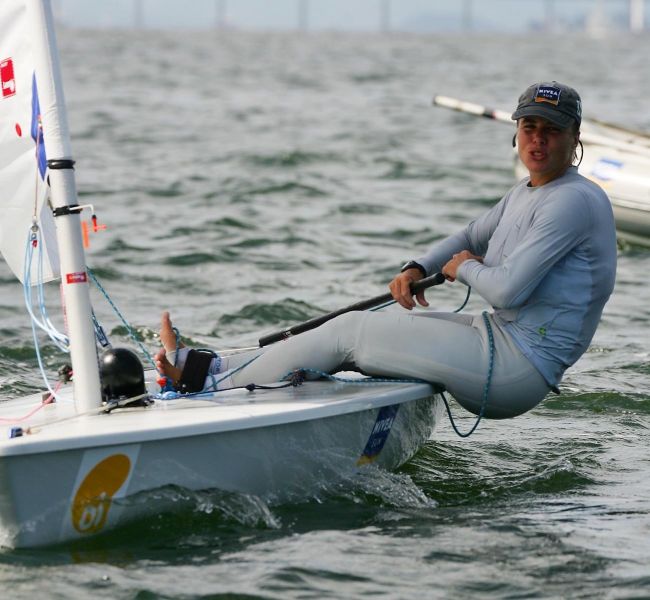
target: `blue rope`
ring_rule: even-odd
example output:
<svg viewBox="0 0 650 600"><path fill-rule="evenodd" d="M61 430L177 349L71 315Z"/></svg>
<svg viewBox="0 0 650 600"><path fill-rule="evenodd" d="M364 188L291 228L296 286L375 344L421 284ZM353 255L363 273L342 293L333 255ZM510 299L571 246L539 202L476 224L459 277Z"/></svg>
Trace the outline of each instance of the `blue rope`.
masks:
<svg viewBox="0 0 650 600"><path fill-rule="evenodd" d="M148 360L149 360L155 369L156 367L155 362L152 355L137 337L134 331L117 307L101 284L100 284L95 275L89 267L87 267L88 274L93 282L108 302L127 330L130 336L139 347Z"/></svg>
<svg viewBox="0 0 650 600"><path fill-rule="evenodd" d="M216 392L221 390L218 390L218 384L240 371L257 359L261 356L258 354L249 360L238 367L234 369L226 371L223 376L218 381L212 373L211 375L212 383L210 388L208 388L208 391Z"/></svg>
<svg viewBox="0 0 650 600"><path fill-rule="evenodd" d="M488 371L484 388L482 401L480 410L476 420L472 428L467 433L462 433L458 428L453 418L449 404L444 394L441 391L441 396L445 405L450 422L456 434L462 438L467 438L475 431L484 415L487 402L493 374L494 358L494 341L492 328L488 318L488 314L485 310L482 314L488 333L489 349L489 362Z"/></svg>
<svg viewBox="0 0 650 600"><path fill-rule="evenodd" d="M44 297L43 270L42 266L43 254L41 243L38 234L40 230L35 222L29 230L23 268L23 288L25 304L29 315L36 355L41 375L50 394L55 398L60 399L51 386L46 373L37 333L36 326L45 331L58 348L65 352L69 352L68 340L66 336L57 331L49 319L46 310ZM34 257L34 248L36 248L38 265L37 278L39 305L42 321L33 313L32 280L31 270Z"/></svg>
<svg viewBox="0 0 650 600"><path fill-rule="evenodd" d="M168 400L180 398L187 398L198 397L206 395L210 396L218 392L228 391L234 389L246 388L248 386L237 386L236 388L218 389L218 384L240 371L261 356L259 355L253 357L238 367L234 369L226 371L220 379L217 379L214 374L209 374L211 381L211 385L198 392L186 393L182 394L172 389L170 390L164 390L159 394L152 396L154 398L162 400Z"/></svg>
<svg viewBox="0 0 650 600"><path fill-rule="evenodd" d="M466 438L470 436L477 428L484 415L492 380L494 360L494 341L492 328L488 318L487 312L483 311L482 315L488 332L489 348L489 366L483 393L481 408L474 424L468 432L462 433L458 428L452 415L449 403L443 391L439 394L443 400L451 425L455 432L459 437ZM302 369L308 372L319 373L324 377L338 381L344 381L350 383L400 382L411 383L430 383L423 380L370 378L371 379L347 379L339 378L323 373L306 369ZM458 313L462 311L468 303L471 293L471 287L468 286L467 294L464 301L461 306L453 312ZM375 311L395 303L395 301L389 301L389 302L369 310Z"/></svg>
<svg viewBox="0 0 650 600"><path fill-rule="evenodd" d="M443 391L439 392L444 404L452 427L457 435L463 438L467 438L473 434L484 416L487 405L493 374L494 360L494 342L493 331L488 317L488 313L484 311L482 315L488 333L489 351L489 360L488 371L484 387L480 411L474 424L468 432L464 433L459 430L452 415L449 403ZM337 382L366 385L371 384L394 383L418 383L431 384L431 382L419 379L370 377L366 378L346 378L310 368L301 368L300 370L306 373L317 375L322 378ZM285 380L293 376L294 371L290 371L280 379Z"/></svg>
<svg viewBox="0 0 650 600"><path fill-rule="evenodd" d="M372 312L380 310L389 306L396 303L396 300L392 300L385 303L375 307L369 309L370 312Z"/></svg>
<svg viewBox="0 0 650 600"><path fill-rule="evenodd" d="M454 313L458 313L462 311L466 306L469 300L471 293L471 287L468 286L468 288L466 296L464 301L462 305L454 311Z"/></svg>
<svg viewBox="0 0 650 600"><path fill-rule="evenodd" d="M456 313L461 312L466 306L469 300L471 293L471 287L468 287L467 294L464 301L461 306L453 311ZM392 305L396 303L395 299L375 307L368 309L372 312L377 311Z"/></svg>
<svg viewBox="0 0 650 600"><path fill-rule="evenodd" d="M489 360L488 371L484 387L482 401L480 411L474 424L468 432L464 433L459 430L452 415L449 403L443 391L439 392L445 406L452 427L457 435L462 438L467 438L473 434L484 416L487 403L493 375L494 359L494 342L493 331L488 317L488 313L484 311L482 315L488 333L489 351ZM322 377L335 381L359 384L386 383L431 383L426 381L418 379L404 379L376 378L378 377L352 379L337 377L320 371L309 369L300 369L306 372L316 374ZM468 287L467 293L464 301L461 306L454 311L454 313L459 313L465 308L471 295L471 287ZM395 303L395 301L391 301L369 310L373 311L379 310ZM291 373L284 376L288 377Z"/></svg>
<svg viewBox="0 0 650 600"><path fill-rule="evenodd" d="M27 244L25 253L23 275L23 286L24 298L26 309L31 318L32 324L37 326L44 331L61 351L65 352L69 352L69 342L67 336L59 332L49 319L45 305L42 262L43 258L42 246L38 236L39 228L35 223L30 229L27 240ZM32 291L32 264L34 260L34 249L36 247L38 268L37 272L38 304L41 319L35 315L33 306L34 302Z"/></svg>

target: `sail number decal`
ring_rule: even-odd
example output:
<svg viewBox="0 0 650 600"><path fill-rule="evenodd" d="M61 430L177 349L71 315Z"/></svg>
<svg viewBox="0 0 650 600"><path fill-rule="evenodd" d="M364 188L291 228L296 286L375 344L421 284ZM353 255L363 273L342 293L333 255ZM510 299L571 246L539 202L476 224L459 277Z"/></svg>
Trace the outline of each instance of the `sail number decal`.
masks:
<svg viewBox="0 0 650 600"><path fill-rule="evenodd" d="M357 462L357 465L363 465L373 462L377 458L384 446L396 417L399 407L398 403L395 405L385 406L380 409L374 425L363 452Z"/></svg>
<svg viewBox="0 0 650 600"><path fill-rule="evenodd" d="M2 94L2 98L13 96L16 92L16 88L13 63L12 58L7 58L0 61L0 81Z"/></svg>

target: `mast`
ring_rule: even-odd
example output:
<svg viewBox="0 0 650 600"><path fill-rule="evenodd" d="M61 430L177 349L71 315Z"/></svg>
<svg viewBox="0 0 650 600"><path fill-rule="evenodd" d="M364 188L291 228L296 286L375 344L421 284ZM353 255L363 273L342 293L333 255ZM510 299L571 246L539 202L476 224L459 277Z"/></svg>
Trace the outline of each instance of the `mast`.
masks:
<svg viewBox="0 0 650 600"><path fill-rule="evenodd" d="M26 0L28 26L34 46L34 59L46 153L52 202L55 218L57 240L60 256L62 290L66 309L74 386L75 406L78 412L84 412L101 406L101 391L94 331L92 323L89 289L79 212L70 209L77 205L77 194L63 89L50 0Z"/></svg>

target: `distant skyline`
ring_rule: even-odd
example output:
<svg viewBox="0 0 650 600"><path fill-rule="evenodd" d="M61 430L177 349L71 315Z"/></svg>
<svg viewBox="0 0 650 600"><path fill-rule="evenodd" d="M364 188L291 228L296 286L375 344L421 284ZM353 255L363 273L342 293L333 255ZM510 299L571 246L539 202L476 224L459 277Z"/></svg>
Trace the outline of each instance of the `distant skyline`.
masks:
<svg viewBox="0 0 650 600"><path fill-rule="evenodd" d="M272 0L180 0L89 0L52 0L57 20L65 26L84 28L113 28L210 29L221 25L233 29L256 30L314 30L379 31L388 29L397 31L434 32L486 31L521 32L546 29L577 29L593 23L602 28L628 29L630 20L631 0ZM649 29L650 0L637 0L636 11L641 7L645 31Z"/></svg>

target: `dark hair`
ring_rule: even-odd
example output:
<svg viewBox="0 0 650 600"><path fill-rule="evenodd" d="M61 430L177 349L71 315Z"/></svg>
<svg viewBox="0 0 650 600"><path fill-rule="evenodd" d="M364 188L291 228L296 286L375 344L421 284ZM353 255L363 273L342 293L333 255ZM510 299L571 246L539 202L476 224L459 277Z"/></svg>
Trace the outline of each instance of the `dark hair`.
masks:
<svg viewBox="0 0 650 600"><path fill-rule="evenodd" d="M572 165L575 161L579 161L573 166L578 166L581 164L584 154L584 147L582 141L578 139L578 141L574 148L573 152ZM574 120L570 128L572 135L580 135L580 124ZM578 158L577 149L579 145L581 151L579 160Z"/></svg>

